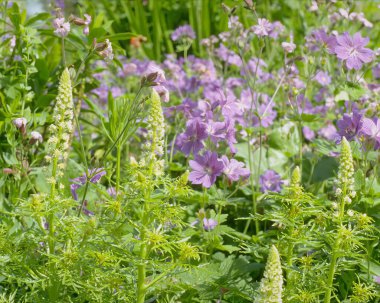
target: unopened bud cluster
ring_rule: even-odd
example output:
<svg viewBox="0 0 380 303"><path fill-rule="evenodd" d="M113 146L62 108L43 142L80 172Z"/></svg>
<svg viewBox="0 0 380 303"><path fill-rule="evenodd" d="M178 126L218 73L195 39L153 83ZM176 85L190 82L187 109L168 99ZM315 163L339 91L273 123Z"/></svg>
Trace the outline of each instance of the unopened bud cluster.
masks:
<svg viewBox="0 0 380 303"><path fill-rule="evenodd" d="M353 176L354 174L354 170L352 154L350 145L344 136L342 141L339 172L338 175L336 194L339 198L344 194L346 195L342 198L346 204L350 204L352 200L351 199L355 197L356 193L354 190L354 180Z"/></svg>
<svg viewBox="0 0 380 303"><path fill-rule="evenodd" d="M57 162L58 165L57 170L57 176L59 177L63 175L64 162L65 162L68 156L70 138L73 131L73 110L72 89L70 75L67 67L63 72L61 77L55 106L53 116L54 123L49 127L50 135L51 135L48 141L48 155L44 158L49 162Z"/></svg>
<svg viewBox="0 0 380 303"><path fill-rule="evenodd" d="M273 245L270 250L267 262L264 273L264 276L261 281L259 289L259 296L256 302L263 303L282 303L282 296L283 280L281 263L279 254L277 248Z"/></svg>
<svg viewBox="0 0 380 303"><path fill-rule="evenodd" d="M140 165L149 168L153 174L157 176L163 174L164 164L163 160L156 159L162 155L163 155L164 137L164 128L165 130L164 119L161 104L160 98L156 91L152 90L150 111L147 120L147 127L148 131L146 141L143 146L143 157L140 162Z"/></svg>

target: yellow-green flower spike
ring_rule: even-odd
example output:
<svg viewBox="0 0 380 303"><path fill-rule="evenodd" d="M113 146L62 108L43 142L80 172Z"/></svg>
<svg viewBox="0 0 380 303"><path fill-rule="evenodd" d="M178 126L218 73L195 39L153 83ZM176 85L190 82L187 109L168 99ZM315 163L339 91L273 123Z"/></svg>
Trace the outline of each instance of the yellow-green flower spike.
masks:
<svg viewBox="0 0 380 303"><path fill-rule="evenodd" d="M268 258L263 277L260 283L258 300L254 302L261 303L281 303L282 301L283 280L281 263L279 254L277 248L273 245L270 250Z"/></svg>
<svg viewBox="0 0 380 303"><path fill-rule="evenodd" d="M343 193L351 195L351 193L354 193L353 189L354 181L353 177L354 173L354 168L351 148L349 143L344 136L341 143L341 149L340 164L338 176L338 183L337 196Z"/></svg>
<svg viewBox="0 0 380 303"><path fill-rule="evenodd" d="M68 158L70 140L73 130L73 116L74 118L73 107L72 88L70 74L67 68L66 68L61 75L56 102L53 114L53 124L49 126L50 136L48 143L48 156L46 156L46 160L53 163L53 173L50 181L52 184L56 182L55 178L62 176L66 159Z"/></svg>
<svg viewBox="0 0 380 303"><path fill-rule="evenodd" d="M147 120L147 124L148 132L146 142L143 147L144 151L143 158L139 165L149 168L154 175L158 176L163 174L164 164L163 160L158 160L157 157L163 155L164 139L165 131L164 118L160 98L158 94L155 90L152 90L150 101L151 101L151 105L149 114Z"/></svg>
<svg viewBox="0 0 380 303"><path fill-rule="evenodd" d="M297 167L293 170L291 178L291 186L296 187L300 185L301 179L300 169L299 166L295 166Z"/></svg>

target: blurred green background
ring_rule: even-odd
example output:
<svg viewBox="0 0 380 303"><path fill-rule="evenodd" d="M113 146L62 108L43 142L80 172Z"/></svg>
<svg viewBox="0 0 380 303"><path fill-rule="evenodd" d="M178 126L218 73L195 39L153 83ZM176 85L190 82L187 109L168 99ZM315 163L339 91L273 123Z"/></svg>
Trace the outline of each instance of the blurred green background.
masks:
<svg viewBox="0 0 380 303"><path fill-rule="evenodd" d="M21 0L17 1L21 6L26 7L30 15L40 12L54 12L54 7L62 7L66 18L71 14L82 15L86 13L91 15L93 20L98 17L98 21L104 21L105 29L113 33L120 33L131 32L137 35L145 36L146 40L136 54L136 49L129 47L130 41L122 41L120 46L125 50L128 56L143 56L160 61L166 53L172 53L176 50L170 38L170 33L180 25L190 24L196 33L197 37L190 52L202 57L205 53L200 40L227 30L228 26L228 10L224 9L222 4L234 10L234 14L238 16L245 27L249 27L257 23L257 17L262 17L272 21L280 21L294 36L295 44L304 43L304 38L311 27L323 25L323 19L328 17L326 12L320 11L311 14L305 9L311 6L313 0L261 0L253 1L256 8L257 16L251 11L244 8L245 0L95 0L79 0L75 1L61 0ZM380 21L379 8L380 1L358 1L348 0L331 3L331 1L317 0L319 4L325 3L353 11L363 11L368 19L374 22Z"/></svg>

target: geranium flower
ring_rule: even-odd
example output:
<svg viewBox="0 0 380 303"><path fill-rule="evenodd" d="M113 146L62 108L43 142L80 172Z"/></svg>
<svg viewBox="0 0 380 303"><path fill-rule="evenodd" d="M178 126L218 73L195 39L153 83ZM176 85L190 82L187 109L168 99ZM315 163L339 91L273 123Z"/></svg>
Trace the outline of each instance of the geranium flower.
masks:
<svg viewBox="0 0 380 303"><path fill-rule="evenodd" d="M224 169L224 165L222 161L218 159L218 155L214 152L206 151L203 156L197 155L194 160L190 160L189 163L190 167L194 170L189 174L189 180L194 184L201 184L205 187L208 188L215 183L217 176L221 175Z"/></svg>
<svg viewBox="0 0 380 303"><path fill-rule="evenodd" d="M58 36L62 37L66 37L70 31L70 24L69 22L65 22L65 19L63 18L55 18L53 21L53 26L55 29L54 33Z"/></svg>
<svg viewBox="0 0 380 303"><path fill-rule="evenodd" d="M179 136L177 143L179 147L180 145L180 149L187 157L190 153L197 154L203 147L203 141L208 137L207 130L207 125L198 118L193 119L188 121L187 126L185 133Z"/></svg>
<svg viewBox="0 0 380 303"><path fill-rule="evenodd" d="M375 149L378 149L380 146L380 119L376 119L375 121L367 118L363 118L362 128L361 128L360 132L368 139L375 142Z"/></svg>
<svg viewBox="0 0 380 303"><path fill-rule="evenodd" d="M331 82L331 78L328 74L328 73L322 71L318 71L314 78L320 85L325 86L330 84Z"/></svg>
<svg viewBox="0 0 380 303"><path fill-rule="evenodd" d="M253 32L259 37L268 36L271 31L273 26L267 19L263 18L258 18L258 24L252 27Z"/></svg>
<svg viewBox="0 0 380 303"><path fill-rule="evenodd" d="M214 229L218 224L219 223L215 220L210 218L211 219L204 218L203 221L203 227L206 231L210 231Z"/></svg>
<svg viewBox="0 0 380 303"><path fill-rule="evenodd" d="M281 190L281 186L283 183L279 174L273 170L267 170L265 173L260 176L259 181L261 188L260 188L262 192L266 192L270 191L275 192L280 192Z"/></svg>
<svg viewBox="0 0 380 303"><path fill-rule="evenodd" d="M338 58L346 62L346 66L349 70L353 69L358 70L362 68L363 63L368 63L372 61L374 56L374 52L370 49L363 47L369 43L369 38L363 38L359 32L352 37L346 32L342 35L337 37L337 45L335 48L335 52Z"/></svg>
<svg viewBox="0 0 380 303"><path fill-rule="evenodd" d="M363 124L363 116L357 112L356 111L352 114L344 114L342 119L337 121L338 130L338 134L342 137L345 137L348 141L352 141L361 129Z"/></svg>
<svg viewBox="0 0 380 303"><path fill-rule="evenodd" d="M229 180L234 181L238 181L241 177L242 179L246 179L249 177L250 173L249 169L245 168L244 169L245 164L234 159L229 160L226 156L222 156L221 160L223 161L224 167L223 173L226 175Z"/></svg>
<svg viewBox="0 0 380 303"><path fill-rule="evenodd" d="M75 182L69 186L73 197L76 200L78 200L77 189L81 187L85 184L86 184L87 178L88 175L90 177L89 182L96 184L101 178L102 176L106 175L106 171L102 168L94 168L96 169L92 169L88 170L88 174L87 175L85 174L79 177L75 178L70 181Z"/></svg>

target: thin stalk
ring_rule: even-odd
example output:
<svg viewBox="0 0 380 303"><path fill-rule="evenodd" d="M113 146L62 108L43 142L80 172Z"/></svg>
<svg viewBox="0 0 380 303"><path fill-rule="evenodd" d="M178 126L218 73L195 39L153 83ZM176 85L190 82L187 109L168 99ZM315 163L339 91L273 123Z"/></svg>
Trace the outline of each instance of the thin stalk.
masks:
<svg viewBox="0 0 380 303"><path fill-rule="evenodd" d="M62 58L63 66L66 66L66 62L65 49L64 38L63 36L61 40L62 54Z"/></svg>
<svg viewBox="0 0 380 303"><path fill-rule="evenodd" d="M302 125L300 120L298 123L299 141L299 165L301 176L301 180L302 178L302 171L303 153L303 140Z"/></svg>
<svg viewBox="0 0 380 303"><path fill-rule="evenodd" d="M338 257L338 254L340 246L340 241L339 234L335 239L335 240L334 244L332 248L331 261L329 268L329 272L327 282L327 288L325 294L324 303L330 303L331 299L331 295L333 287L333 283L336 269L336 265ZM347 191L346 186L344 186L340 204L339 209L338 222L338 226L342 225L345 208L345 203L344 198L346 197Z"/></svg>
<svg viewBox="0 0 380 303"><path fill-rule="evenodd" d="M121 160L121 156L122 146L120 145L118 145L117 150L117 154L116 171L116 193L120 192L119 191L120 185L120 172Z"/></svg>
<svg viewBox="0 0 380 303"><path fill-rule="evenodd" d="M89 184L89 179L87 176L86 185L85 183L85 188L83 196L80 207L78 213L78 217L79 217L82 211L86 195L88 190Z"/></svg>
<svg viewBox="0 0 380 303"><path fill-rule="evenodd" d="M124 127L123 128L121 132L111 146L105 153L103 157L104 161L106 160L106 157L113 149L122 137L124 134L124 133L129 125L130 121L131 121L129 117L128 120ZM133 102L137 102L136 101L141 93L142 89L142 87L140 87L133 101Z"/></svg>
<svg viewBox="0 0 380 303"><path fill-rule="evenodd" d="M137 303L144 303L145 299L146 293L147 288L145 284L146 276L146 267L145 260L147 256L147 247L145 243L145 232L143 231L140 236L140 238L142 242L140 249L140 263L138 266L137 290Z"/></svg>
<svg viewBox="0 0 380 303"><path fill-rule="evenodd" d="M331 299L332 287L335 273L336 267L337 255L337 251L339 247L339 241L337 240L334 245L332 253L331 262L330 264L328 277L327 284L327 289L325 294L324 303L330 303Z"/></svg>

